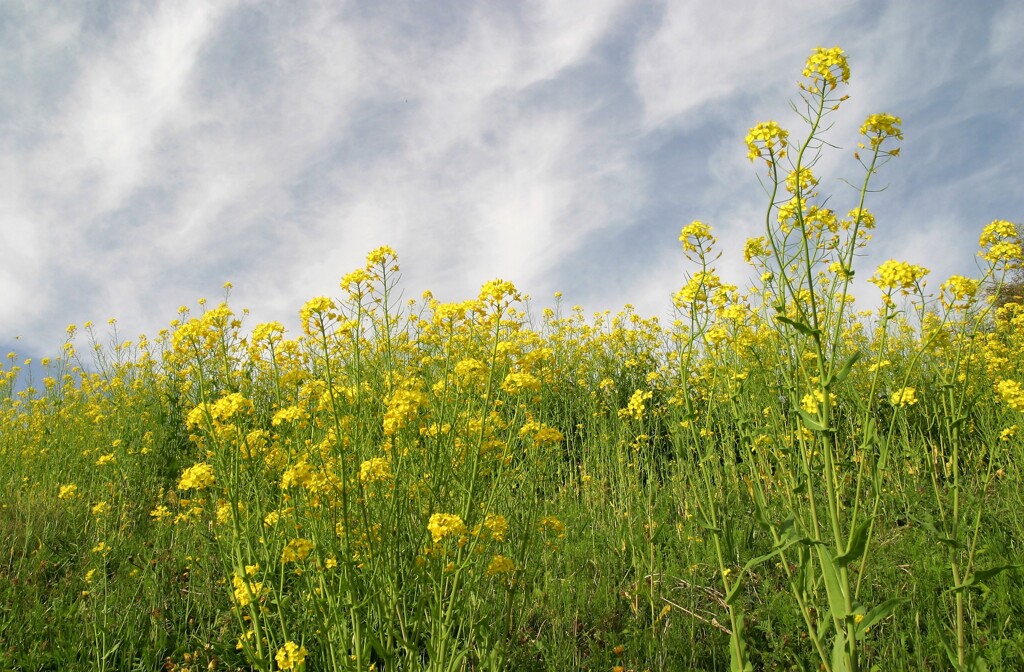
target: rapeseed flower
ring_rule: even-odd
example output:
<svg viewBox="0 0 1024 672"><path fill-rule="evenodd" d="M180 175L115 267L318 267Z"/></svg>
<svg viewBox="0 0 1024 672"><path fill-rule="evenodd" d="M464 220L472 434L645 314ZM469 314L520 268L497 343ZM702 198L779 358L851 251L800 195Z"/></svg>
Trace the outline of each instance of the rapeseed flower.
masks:
<svg viewBox="0 0 1024 672"><path fill-rule="evenodd" d="M783 129L774 121L760 123L751 128L745 140L749 151L748 158L752 161L760 157L764 158L770 164L777 160L785 157L788 136L788 132Z"/></svg>
<svg viewBox="0 0 1024 672"><path fill-rule="evenodd" d="M875 275L868 280L882 289L887 290L898 289L905 293L914 289L920 281L929 271L923 267L896 260L888 260L880 265Z"/></svg>
<svg viewBox="0 0 1024 672"><path fill-rule="evenodd" d="M510 559L502 555L496 554L491 558L485 573L487 577L511 573L515 571L515 563Z"/></svg>
<svg viewBox="0 0 1024 672"><path fill-rule="evenodd" d="M868 115L860 130L860 134L868 138L872 149L877 149L886 139L893 138L902 140L904 136L900 127L902 120L898 117L884 113ZM891 150L890 153L898 152L898 150Z"/></svg>
<svg viewBox="0 0 1024 672"><path fill-rule="evenodd" d="M802 74L812 79L812 92L816 92L817 83L823 83L830 90L835 89L839 82L848 83L850 75L850 70L846 56L842 49L837 46L832 48L816 47L808 59Z"/></svg>
<svg viewBox="0 0 1024 672"><path fill-rule="evenodd" d="M77 491L77 485L73 483L61 486L59 490L58 497L61 500L65 500L74 497Z"/></svg>
<svg viewBox="0 0 1024 672"><path fill-rule="evenodd" d="M283 550L281 558L282 563L295 562L305 560L313 549L315 544L311 541L300 537L289 541Z"/></svg>
<svg viewBox="0 0 1024 672"><path fill-rule="evenodd" d="M890 400L893 406L905 407L916 404L918 401L915 388L911 387L905 387L893 393Z"/></svg>
<svg viewBox="0 0 1024 672"><path fill-rule="evenodd" d="M1004 379L996 383L996 391L1007 406L1016 411L1024 413L1024 388L1021 384L1014 380Z"/></svg>
<svg viewBox="0 0 1024 672"><path fill-rule="evenodd" d="M362 462L360 466L359 475L360 481L365 484L388 481L393 478L389 461L384 458L376 457Z"/></svg>
<svg viewBox="0 0 1024 672"><path fill-rule="evenodd" d="M202 462L185 469L179 481L178 489L185 490L194 489L201 490L214 485L216 481L213 467L207 463Z"/></svg>
<svg viewBox="0 0 1024 672"><path fill-rule="evenodd" d="M430 533L434 543L438 543L449 536L465 534L466 530L465 525L461 517L457 515L444 513L436 513L432 514L428 522L427 529Z"/></svg>
<svg viewBox="0 0 1024 672"><path fill-rule="evenodd" d="M276 661L280 670L291 670L303 665L305 659L308 653L304 646L300 646L291 641L287 641L277 652L275 656Z"/></svg>

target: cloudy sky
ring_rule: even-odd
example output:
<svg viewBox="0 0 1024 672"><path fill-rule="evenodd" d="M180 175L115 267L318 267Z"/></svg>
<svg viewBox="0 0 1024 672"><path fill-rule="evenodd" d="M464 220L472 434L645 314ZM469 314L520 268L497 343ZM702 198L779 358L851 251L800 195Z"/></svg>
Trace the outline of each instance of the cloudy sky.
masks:
<svg viewBox="0 0 1024 672"><path fill-rule="evenodd" d="M291 324L306 298L338 294L337 281L383 243L398 250L408 297L430 288L443 301L470 298L489 278L508 278L543 307L557 290L589 312L634 304L644 314L667 315L686 266L677 239L680 228L696 218L713 225L726 251L717 267L729 280L743 282L742 242L762 227L765 198L742 141L752 124L772 118L795 132L800 127L789 107L805 59L814 46L843 46L851 63L850 99L836 117L831 140L843 149L827 156L819 171L836 211L849 210L854 195L840 178L861 178L851 153L865 115L884 111L903 117L903 155L884 169L869 205L880 222L862 277L891 256L930 267L936 284L951 273L973 271L978 233L992 219L1024 220L1022 104L1024 100L1024 4L1013 0L970 3L954 0L696 1L591 0L333 1L176 0L165 2L0 0L0 346L36 357L59 349L66 324L117 317L122 335L153 334L199 297L219 298L224 281L235 283L233 305L252 309L252 323L275 319Z"/></svg>

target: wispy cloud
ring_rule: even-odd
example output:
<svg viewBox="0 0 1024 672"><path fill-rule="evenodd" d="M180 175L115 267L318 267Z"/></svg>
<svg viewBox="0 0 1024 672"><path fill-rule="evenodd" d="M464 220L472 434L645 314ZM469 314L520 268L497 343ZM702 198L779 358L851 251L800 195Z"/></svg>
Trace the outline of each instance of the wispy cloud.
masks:
<svg viewBox="0 0 1024 672"><path fill-rule="evenodd" d="M237 304L252 307L255 319L289 319L308 296L335 292L337 280L376 246L389 243L399 251L410 295L430 287L440 298L465 298L489 277L506 277L544 302L557 289L589 309L612 308L628 301L646 313L664 313L685 265L675 240L680 226L697 217L713 224L726 250L719 269L739 280L745 273L738 250L763 224L763 197L740 141L751 124L765 118L794 119L787 105L804 58L815 44L843 44L855 68L851 97L836 120L835 137L848 151L826 157L819 166L831 189L857 169L849 150L863 115L882 109L905 116L905 155L882 176L894 189L877 197L880 244L869 261L905 253L944 272L962 268L964 242L994 216L1020 219L1021 197L1012 185L1022 161L1006 148L1022 140L1012 102L1020 98L1019 42L1006 26L1017 25L1020 9L1009 1L980 12L953 2L788 2L734 6L729 3L536 0L523 3L224 2L123 3L112 13L99 3L12 4L1 26L0 82L10 94L0 104L1 244L13 252L0 267L0 341L19 335L42 351L58 343L66 323L117 315L126 332L157 330L197 296L215 297L223 280L235 281ZM943 243L923 245L938 231Z"/></svg>

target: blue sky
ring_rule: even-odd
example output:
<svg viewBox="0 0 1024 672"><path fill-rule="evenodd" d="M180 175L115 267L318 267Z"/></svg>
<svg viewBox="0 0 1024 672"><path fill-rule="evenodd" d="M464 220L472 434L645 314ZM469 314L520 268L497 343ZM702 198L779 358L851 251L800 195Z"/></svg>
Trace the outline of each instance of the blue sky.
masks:
<svg viewBox="0 0 1024 672"><path fill-rule="evenodd" d="M252 309L251 324L274 319L294 325L298 309L312 295L337 295L337 281L377 246L388 243L399 253L407 296L431 289L442 301L469 298L489 278L508 278L543 307L557 290L590 312L633 304L645 315L667 316L687 266L677 241L679 229L696 218L711 224L725 249L717 270L734 282L743 283L742 242L763 226L765 199L742 141L751 125L771 118L794 131L800 127L789 107L803 63L814 46L843 46L853 75L830 139L843 149L826 155L817 171L836 211L852 208L853 193L839 179L860 180L852 154L860 124L869 112L901 115L906 138L900 158L885 167L876 185L890 185L867 202L879 220L875 242L860 267L864 278L884 259L901 258L931 268L934 287L951 273L972 273L979 230L995 218L1024 222L1022 104L1024 100L1024 4L1014 1L649 2L633 0L555 0L455 2L338 2L209 0L162 2L0 0L0 331L0 346L36 357L59 350L66 324L117 317L121 335L154 334L199 297L219 298L224 281L234 282L233 305Z"/></svg>

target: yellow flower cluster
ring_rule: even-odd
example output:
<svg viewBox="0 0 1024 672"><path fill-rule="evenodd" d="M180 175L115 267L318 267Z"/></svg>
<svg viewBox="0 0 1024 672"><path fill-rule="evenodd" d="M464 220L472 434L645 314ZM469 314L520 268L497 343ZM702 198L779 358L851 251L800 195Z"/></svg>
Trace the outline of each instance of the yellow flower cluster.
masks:
<svg viewBox="0 0 1024 672"><path fill-rule="evenodd" d="M565 438L562 432L553 427L531 420L526 423L520 428L519 435L521 438L529 437L535 445L550 444L556 444L562 442Z"/></svg>
<svg viewBox="0 0 1024 672"><path fill-rule="evenodd" d="M287 641L277 652L275 656L276 661L280 670L291 670L297 668L303 664L308 653L307 649L303 645L301 647L292 641Z"/></svg>
<svg viewBox="0 0 1024 672"><path fill-rule="evenodd" d="M875 275L868 280L884 290L899 289L906 293L915 288L919 282L929 271L923 267L896 260L888 260L880 265Z"/></svg>
<svg viewBox="0 0 1024 672"><path fill-rule="evenodd" d="M466 534L466 527L461 517L457 515L444 513L437 513L432 514L428 522L427 529L430 533L434 543L438 543L449 536Z"/></svg>
<svg viewBox="0 0 1024 672"><path fill-rule="evenodd" d="M307 558L314 547L314 543L309 540L301 538L297 538L289 541L283 550L281 558L282 563L296 562L304 560Z"/></svg>
<svg viewBox="0 0 1024 672"><path fill-rule="evenodd" d="M545 515L538 522L538 527L541 532L554 535L557 539L564 539L566 535L566 529L564 524L556 517L552 515Z"/></svg>
<svg viewBox="0 0 1024 672"><path fill-rule="evenodd" d="M398 389L392 395L383 419L383 428L385 436L392 436L408 424L415 416L418 410L426 401L426 396L418 390Z"/></svg>
<svg viewBox="0 0 1024 672"><path fill-rule="evenodd" d="M811 79L815 87L818 82L823 82L830 90L835 89L839 82L848 83L850 75L850 70L847 59L842 49L838 46L831 48L816 47L808 59L802 75Z"/></svg>
<svg viewBox="0 0 1024 672"><path fill-rule="evenodd" d="M645 402L653 397L653 393L649 391L636 390L631 397L626 408L618 411L619 418L631 418L638 421L643 419L646 409Z"/></svg>
<svg viewBox="0 0 1024 672"><path fill-rule="evenodd" d="M187 490L192 489L201 490L214 485L216 480L213 467L205 461L194 465L184 470L181 476L178 487L182 490Z"/></svg>
<svg viewBox="0 0 1024 672"><path fill-rule="evenodd" d="M886 113L870 114L860 129L861 134L868 138L872 149L877 149L888 138L904 139L900 126L902 122L900 118Z"/></svg>
<svg viewBox="0 0 1024 672"><path fill-rule="evenodd" d="M514 372L507 375L501 385L502 389L506 392L513 395L518 394L526 390L539 391L541 386L541 381L532 374L523 372Z"/></svg>
<svg viewBox="0 0 1024 672"><path fill-rule="evenodd" d="M998 381L996 385L996 391L1007 406L1012 409L1019 412L1024 413L1024 388L1019 382L1012 380L1007 379Z"/></svg>
<svg viewBox="0 0 1024 672"><path fill-rule="evenodd" d="M485 572L486 576L493 576L511 573L515 571L515 563L510 559L500 554L496 554L492 558Z"/></svg>
<svg viewBox="0 0 1024 672"><path fill-rule="evenodd" d="M904 387L892 394L890 400L893 406L905 407L916 404L918 401L916 394L916 389L913 387Z"/></svg>
<svg viewBox="0 0 1024 672"><path fill-rule="evenodd" d="M323 295L309 300L300 310L300 318L304 333L309 336L317 335L326 324L337 317L337 307L332 299Z"/></svg>
<svg viewBox="0 0 1024 672"><path fill-rule="evenodd" d="M702 249L706 248L705 243L711 245L715 244L716 240L711 233L711 227L700 221L694 221L682 229L679 239L683 246L684 250L691 252L697 252L698 248Z"/></svg>
<svg viewBox="0 0 1024 672"><path fill-rule="evenodd" d="M745 141L748 148L748 158L752 161L760 157L764 158L770 163L785 157L788 136L788 132L783 129L774 121L760 123L751 128L746 137Z"/></svg>
<svg viewBox="0 0 1024 672"><path fill-rule="evenodd" d="M262 582L246 581L241 577L236 574L232 577L233 591L235 599L239 606L244 607L250 605L254 599L259 599L265 592Z"/></svg>
<svg viewBox="0 0 1024 672"><path fill-rule="evenodd" d="M389 481L393 478L390 463L387 459L379 457L375 457L362 462L360 466L359 475L360 481L364 484Z"/></svg>
<svg viewBox="0 0 1024 672"><path fill-rule="evenodd" d="M980 238L979 245L983 248L979 255L991 263L1009 262L1015 266L1019 265L1024 258L1024 252L1022 248L1016 225L1011 222L1003 220L997 220L985 227Z"/></svg>

